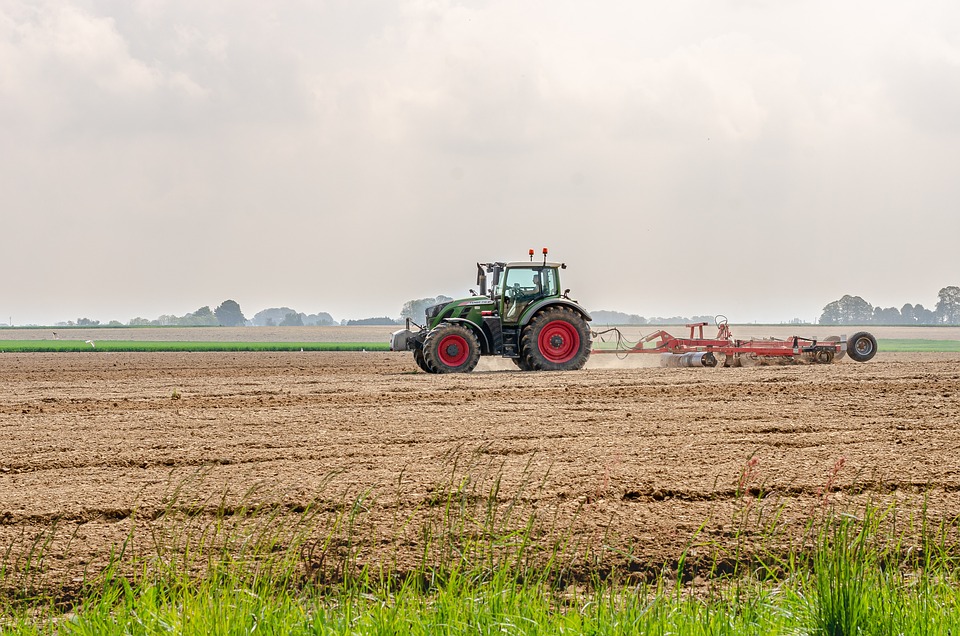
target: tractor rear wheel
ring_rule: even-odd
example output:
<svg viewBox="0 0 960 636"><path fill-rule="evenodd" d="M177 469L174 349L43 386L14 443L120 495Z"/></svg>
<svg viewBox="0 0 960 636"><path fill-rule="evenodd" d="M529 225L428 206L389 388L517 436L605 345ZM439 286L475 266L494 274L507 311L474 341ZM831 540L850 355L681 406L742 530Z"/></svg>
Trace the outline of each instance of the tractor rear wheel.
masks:
<svg viewBox="0 0 960 636"><path fill-rule="evenodd" d="M877 349L877 343L875 337L868 332L857 332L848 339L847 344L847 354L853 360L857 362L865 362L871 359L876 355Z"/></svg>
<svg viewBox="0 0 960 636"><path fill-rule="evenodd" d="M422 349L425 365L430 368L436 373L464 373L472 371L477 365L480 355L479 341L469 328L455 323L442 323L428 333L424 341Z"/></svg>
<svg viewBox="0 0 960 636"><path fill-rule="evenodd" d="M422 349L414 349L413 354L414 359L418 367L422 370L427 373L436 373L436 371L431 368L426 364L423 353Z"/></svg>
<svg viewBox="0 0 960 636"><path fill-rule="evenodd" d="M585 365L590 355L591 333L583 316L577 312L562 306L555 306L546 309L537 314L525 329L521 338L521 356L523 360L521 368L525 365L531 370L563 371L580 369Z"/></svg>

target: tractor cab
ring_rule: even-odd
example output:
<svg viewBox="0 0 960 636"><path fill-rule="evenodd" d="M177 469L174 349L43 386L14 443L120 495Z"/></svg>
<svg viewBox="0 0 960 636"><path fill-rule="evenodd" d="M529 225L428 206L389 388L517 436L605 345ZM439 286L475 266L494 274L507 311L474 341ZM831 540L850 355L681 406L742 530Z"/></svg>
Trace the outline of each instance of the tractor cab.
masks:
<svg viewBox="0 0 960 636"><path fill-rule="evenodd" d="M502 275L500 284L494 286L493 297L497 305L504 324L517 324L527 308L537 301L546 298L560 296L558 270L559 264L554 263L534 264L522 263L508 263Z"/></svg>
<svg viewBox="0 0 960 636"><path fill-rule="evenodd" d="M565 263L547 262L547 249L543 248L543 262L533 262L534 251L530 249L530 261L483 263L478 263L477 283L480 288L480 295L489 297L494 304L496 312L504 325L516 325L521 321L527 309L541 300L561 297L559 270L566 268Z"/></svg>

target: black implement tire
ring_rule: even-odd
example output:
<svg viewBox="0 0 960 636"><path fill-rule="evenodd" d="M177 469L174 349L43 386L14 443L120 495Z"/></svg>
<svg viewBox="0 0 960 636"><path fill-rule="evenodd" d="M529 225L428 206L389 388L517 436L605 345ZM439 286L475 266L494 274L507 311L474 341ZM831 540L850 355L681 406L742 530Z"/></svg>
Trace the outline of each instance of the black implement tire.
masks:
<svg viewBox="0 0 960 636"><path fill-rule="evenodd" d="M437 372L427 365L424 357L422 349L414 349L413 353L414 359L418 367L422 370L427 373L435 373Z"/></svg>
<svg viewBox="0 0 960 636"><path fill-rule="evenodd" d="M525 365L531 370L563 371L580 369L585 365L590 355L591 341L591 333L583 316L574 310L561 306L553 306L543 310L536 315L525 328L521 337L521 356L523 360L521 368Z"/></svg>
<svg viewBox="0 0 960 636"><path fill-rule="evenodd" d="M877 352L877 342L874 336L868 332L857 332L850 337L847 342L847 354L853 360L859 362L866 362L873 358Z"/></svg>
<svg viewBox="0 0 960 636"><path fill-rule="evenodd" d="M472 371L477 365L480 355L480 348L478 339L468 327L454 323L441 323L427 334L423 344L423 355L426 366L432 369L437 373L464 373Z"/></svg>
<svg viewBox="0 0 960 636"><path fill-rule="evenodd" d="M835 343L840 342L840 336L828 336L823 342L828 342ZM841 350L835 353L835 359L838 361L844 358L846 354L845 350Z"/></svg>
<svg viewBox="0 0 960 636"><path fill-rule="evenodd" d="M813 361L818 364L829 364L833 362L835 355L833 351L827 350L816 350L813 355Z"/></svg>

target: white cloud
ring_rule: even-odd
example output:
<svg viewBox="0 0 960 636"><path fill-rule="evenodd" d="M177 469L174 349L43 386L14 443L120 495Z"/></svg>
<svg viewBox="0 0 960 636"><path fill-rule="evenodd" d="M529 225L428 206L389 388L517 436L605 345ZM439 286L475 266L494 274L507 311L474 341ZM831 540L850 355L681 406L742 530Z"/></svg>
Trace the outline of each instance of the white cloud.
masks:
<svg viewBox="0 0 960 636"><path fill-rule="evenodd" d="M0 0L0 126L6 142L0 151L0 189L5 209L17 212L4 228L52 236L43 247L11 246L6 254L31 272L11 294L26 308L51 272L66 263L95 262L122 289L131 315L194 310L200 295L229 289L245 307L270 293L300 310L369 313L395 312L407 298L450 291L468 278L472 259L508 258L542 242L569 263L582 299L644 314L704 313L731 307L804 316L843 293L888 294L885 305L930 301L950 269L949 237L960 232L952 206L959 193L953 171L960 94L957 10L946 1L917 7L888 3L635 2L338 0L267 5L249 0L24 2ZM353 275L316 277L346 261L357 262L356 280L387 268L391 281L375 293L360 293ZM684 284L641 294L632 281L656 279L663 272ZM181 310L166 281L172 274L192 300ZM804 281L775 301L767 291L785 280ZM925 253L925 259L891 265L890 252ZM903 233L902 220L938 231ZM283 277L264 263L288 262ZM93 257L85 247L93 241L103 246Z"/></svg>

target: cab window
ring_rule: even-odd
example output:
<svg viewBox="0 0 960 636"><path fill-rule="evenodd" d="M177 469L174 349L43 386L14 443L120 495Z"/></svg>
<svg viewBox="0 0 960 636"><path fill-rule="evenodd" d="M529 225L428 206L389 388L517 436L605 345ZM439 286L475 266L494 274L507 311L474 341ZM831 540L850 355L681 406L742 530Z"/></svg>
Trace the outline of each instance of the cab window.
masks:
<svg viewBox="0 0 960 636"><path fill-rule="evenodd" d="M556 270L552 268L531 267L527 268L510 268L506 273L503 283L502 297L503 301L503 317L508 322L518 320L527 306L533 301L546 296L558 294L559 281Z"/></svg>

